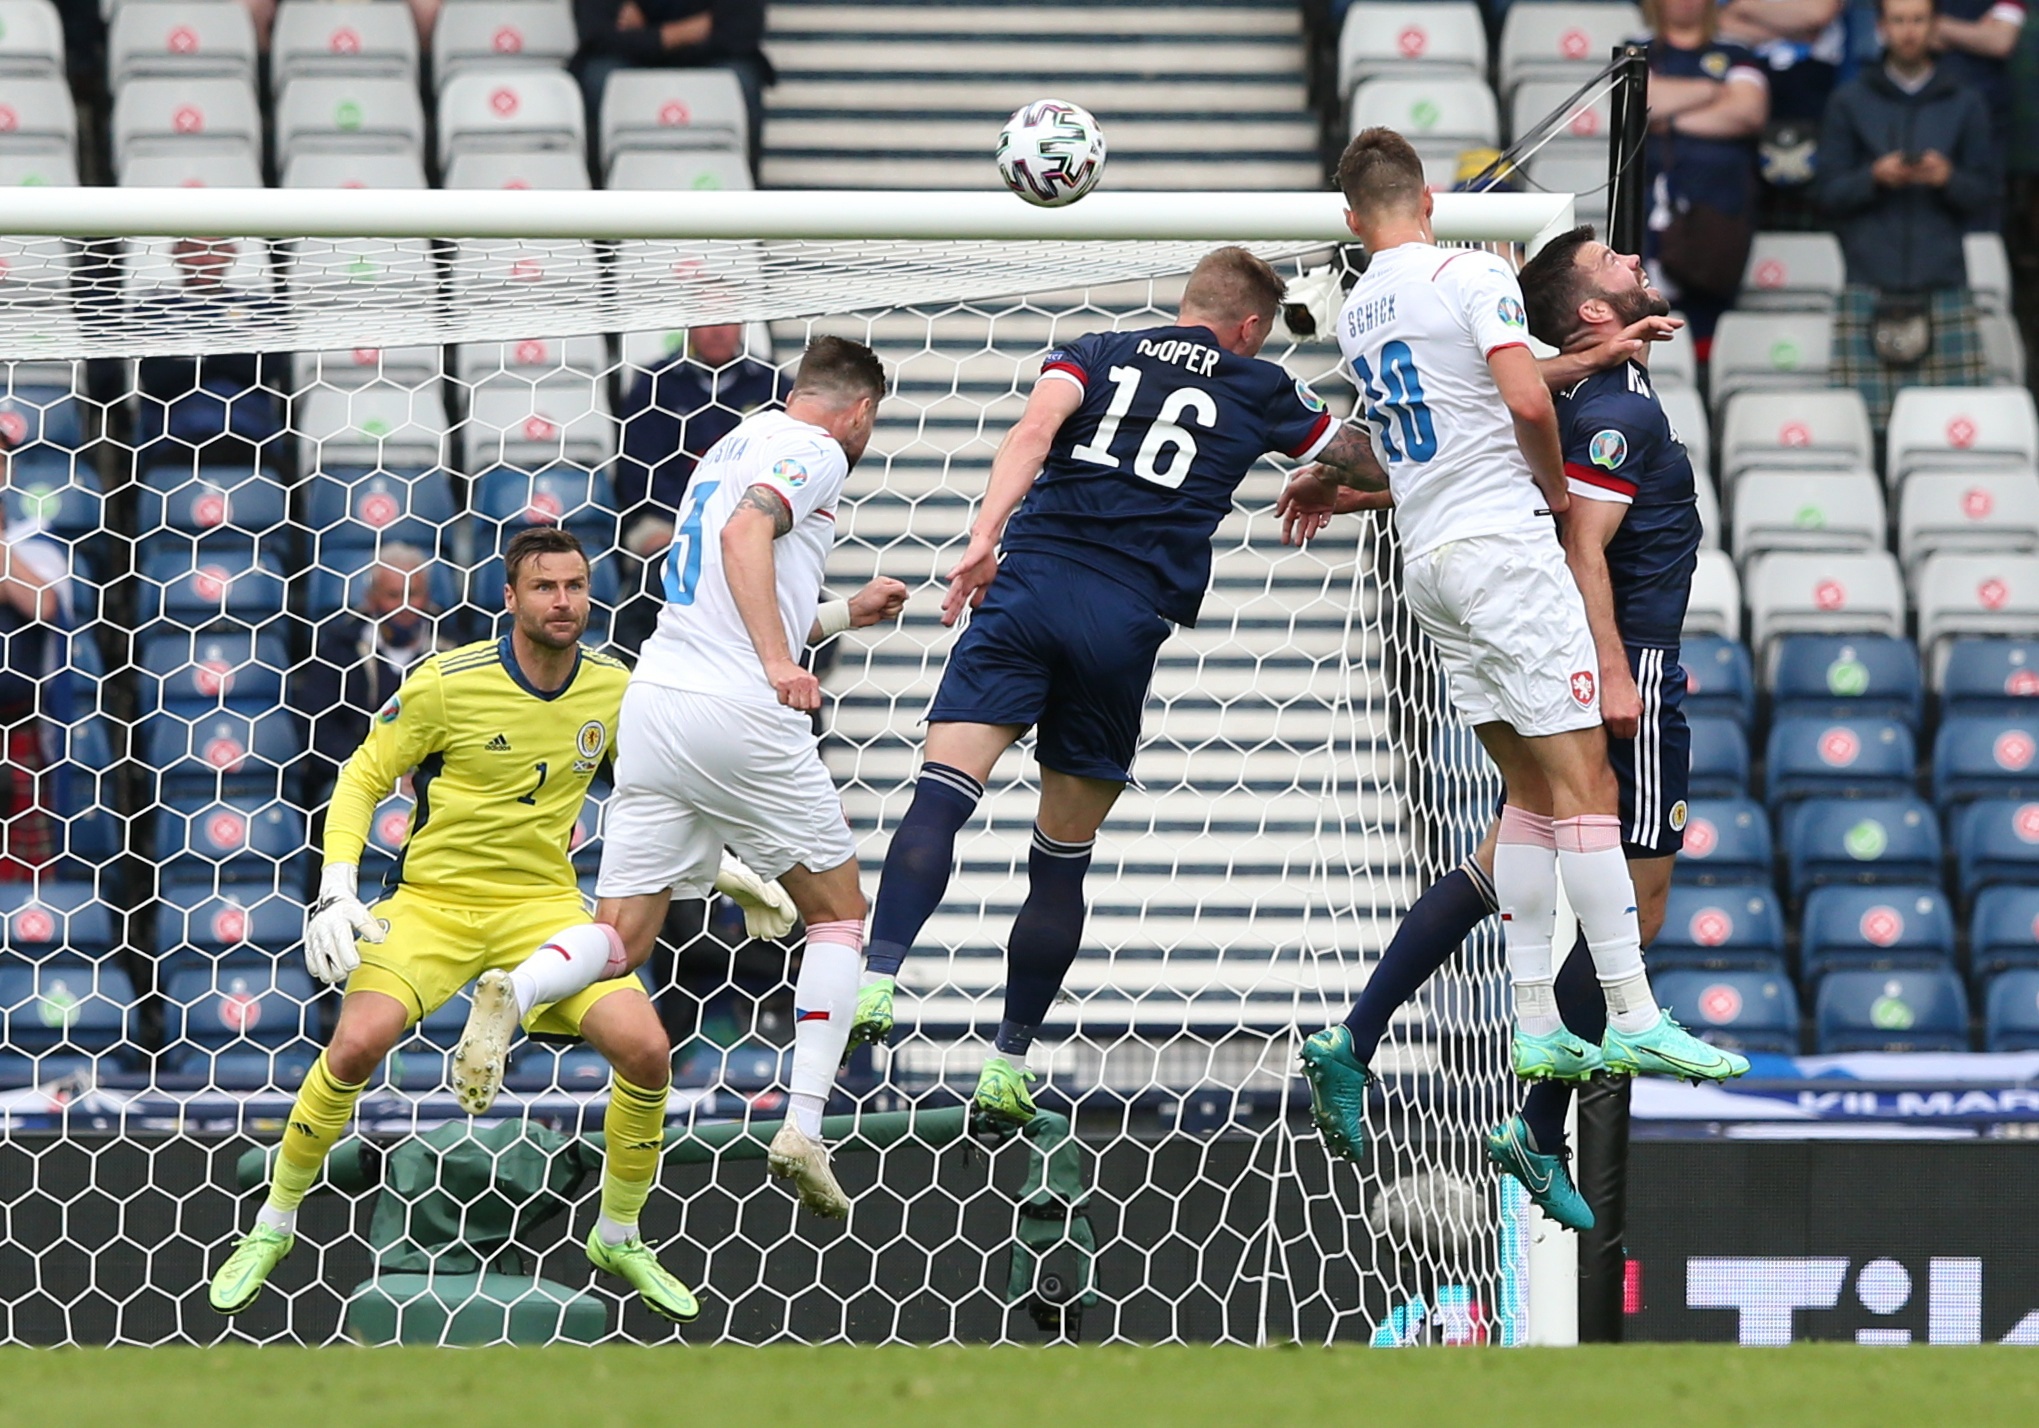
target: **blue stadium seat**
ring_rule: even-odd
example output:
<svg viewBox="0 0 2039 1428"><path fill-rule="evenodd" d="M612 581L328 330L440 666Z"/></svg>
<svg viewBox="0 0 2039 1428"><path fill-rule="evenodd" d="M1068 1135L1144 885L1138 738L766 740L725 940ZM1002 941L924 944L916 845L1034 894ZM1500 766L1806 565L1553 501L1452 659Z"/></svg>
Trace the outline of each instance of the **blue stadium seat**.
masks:
<svg viewBox="0 0 2039 1428"><path fill-rule="evenodd" d="M141 643L139 692L140 713L145 717L167 708L189 715L197 711L221 708L255 714L283 706L284 674L290 663L286 644L279 635L238 632L177 632L150 636Z"/></svg>
<svg viewBox="0 0 2039 1428"><path fill-rule="evenodd" d="M1961 713L2018 715L2039 708L2039 639L1971 637L1951 640L1945 648L1945 662L1939 676L1938 689L1943 715Z"/></svg>
<svg viewBox="0 0 2039 1428"><path fill-rule="evenodd" d="M1680 662L1688 677L1688 691L1684 705L1688 717L1708 716L1732 719L1746 731L1753 722L1755 707L1755 685L1749 653L1745 644L1715 636L1687 635L1681 643Z"/></svg>
<svg viewBox="0 0 2039 1428"><path fill-rule="evenodd" d="M1783 845L1790 894L1799 899L1814 886L1829 883L1933 884L1939 881L1941 857L1940 830L1929 806L1919 798L1885 799L1810 799L1785 808L1782 818Z"/></svg>
<svg viewBox="0 0 2039 1428"><path fill-rule="evenodd" d="M1970 1050L1968 1002L1962 980L1950 970L1891 970L1843 970L1831 972L1820 982L1815 999L1815 1029L1818 1053L1941 1051Z"/></svg>
<svg viewBox="0 0 2039 1428"><path fill-rule="evenodd" d="M156 957L188 960L191 953L212 959L286 956L292 954L301 942L305 913L303 902L288 894L230 887L217 893L207 886L167 887L155 907L153 949Z"/></svg>
<svg viewBox="0 0 2039 1428"><path fill-rule="evenodd" d="M1799 1008L1795 988L1781 970L1693 970L1671 970L1651 976L1658 1002L1696 1036L1716 1045L1740 1051L1794 1054L1799 1050Z"/></svg>
<svg viewBox="0 0 2039 1428"><path fill-rule="evenodd" d="M533 474L510 466L498 466L480 477L474 485L473 510L480 523L475 546L500 550L517 532L536 525L561 525L577 534L594 550L604 550L614 545L616 524L615 500L606 474L557 463Z"/></svg>
<svg viewBox="0 0 2039 1428"><path fill-rule="evenodd" d="M259 883L273 888L290 887L301 877L306 848L304 814L290 805L254 799L201 802L168 797L156 811L155 855L165 884Z"/></svg>
<svg viewBox="0 0 2039 1428"><path fill-rule="evenodd" d="M2023 715L1955 714L1944 719L1935 740L1933 762L1934 799L1943 809L1974 798L2039 798L2039 708Z"/></svg>
<svg viewBox="0 0 2039 1428"><path fill-rule="evenodd" d="M194 471L188 466L155 467L143 473L138 492L138 513L145 552L189 550L195 539L207 550L226 544L252 545L258 541L267 550L287 543L294 529L288 522L287 497L282 484L268 471L234 466L203 466Z"/></svg>
<svg viewBox="0 0 2039 1428"><path fill-rule="evenodd" d="M1663 927L1647 951L1651 969L1679 967L1736 967L1762 969L1781 968L1786 944L1782 910L1774 893L1764 886L1697 886L1677 884L1669 890Z"/></svg>
<svg viewBox="0 0 2039 1428"><path fill-rule="evenodd" d="M377 551L371 546L341 546L324 550L317 565L308 572L305 598L307 612L315 622L347 610L359 609L366 591L370 568L376 563ZM435 560L429 565L428 590L441 611L451 611L459 602L459 581L454 569L444 562Z"/></svg>
<svg viewBox="0 0 2039 1428"><path fill-rule="evenodd" d="M154 715L145 724L146 759L163 797L208 798L259 796L266 798L282 797L306 745L293 715L279 709L256 715L218 710L186 717L173 712Z"/></svg>
<svg viewBox="0 0 2039 1428"><path fill-rule="evenodd" d="M38 520L49 534L69 543L104 531L103 510L104 499L98 476L91 467L65 455L38 462L30 452L15 455L8 485L4 493L6 513L11 526Z"/></svg>
<svg viewBox="0 0 2039 1428"><path fill-rule="evenodd" d="M2039 967L2039 886L1989 886L1976 896L1970 913L1969 930L1971 968L1977 978L2011 967Z"/></svg>
<svg viewBox="0 0 2039 1428"><path fill-rule="evenodd" d="M1923 682L1918 651L1911 640L1889 636L1800 634L1783 636L1774 644L1768 680L1772 716L1779 719L1801 715L1825 719L1894 718L1915 732L1919 727L1923 702Z"/></svg>
<svg viewBox="0 0 2039 1428"><path fill-rule="evenodd" d="M1766 800L1773 810L1791 800L1812 797L1899 797L1913 793L1918 759L1912 732L1906 725L1888 718L1831 719L1824 717L1792 717L1775 720L1766 747Z"/></svg>
<svg viewBox="0 0 2039 1428"><path fill-rule="evenodd" d="M1955 953L1955 923L1949 901L1936 885L1902 886L1831 886L1818 887L1807 896L1801 917L1801 970L1809 984L1836 967L1952 967Z"/></svg>
<svg viewBox="0 0 2039 1428"><path fill-rule="evenodd" d="M2039 885L2039 803L2014 800L1979 800L1956 809L1951 817L1951 838L1956 862L1958 890L1964 901L1972 901L1981 889L1998 884Z"/></svg>
<svg viewBox="0 0 2039 1428"><path fill-rule="evenodd" d="M33 964L17 962L0 963L0 1049L38 1057L51 1052L97 1056L120 1049L127 1040L128 1016L136 997L126 974L112 965L73 957L55 956Z"/></svg>
<svg viewBox="0 0 2039 1428"><path fill-rule="evenodd" d="M286 1089L299 1079L317 1053L320 1019L313 980L300 966L266 960L222 963L215 967L186 967L170 973L164 987L164 1046L179 1074L203 1078L225 1089L248 1089L270 1086Z"/></svg>
<svg viewBox="0 0 2039 1428"><path fill-rule="evenodd" d="M370 550L391 542L410 544L432 555L450 555L447 544L457 512L450 478L444 470L388 470L344 467L311 474L304 484L304 514L317 553L323 558L338 550Z"/></svg>
<svg viewBox="0 0 2039 1428"><path fill-rule="evenodd" d="M4 929L4 949L31 960L56 952L67 952L94 959L109 953L117 943L112 910L105 900L98 898L91 882L50 880L40 883L0 883L0 929Z"/></svg>
<svg viewBox="0 0 2039 1428"><path fill-rule="evenodd" d="M372 816L361 862L362 886L368 890L377 886L377 880L387 876L403 851L415 807L415 799L401 792L394 792L377 804Z"/></svg>
<svg viewBox="0 0 2039 1428"><path fill-rule="evenodd" d="M1990 980L1985 990L1985 1050L1992 1052L2018 1052L2039 1050L2039 969L2025 968L2003 972Z"/></svg>
<svg viewBox="0 0 2039 1428"><path fill-rule="evenodd" d="M1745 796L1749 790L1750 758L1746 735L1742 726L1727 718L1703 715L1690 718L1691 742L1689 794L1693 798L1732 798Z"/></svg>
<svg viewBox="0 0 2039 1428"><path fill-rule="evenodd" d="M64 851L72 858L97 868L122 851L123 838L120 821L114 811L119 805L111 721L104 715L93 714L76 721L69 729L63 779L57 785L58 810L65 822ZM90 877L90 869L82 868L65 875Z"/></svg>
<svg viewBox="0 0 2039 1428"><path fill-rule="evenodd" d="M83 420L76 395L61 386L28 385L0 389L0 431L23 461L59 456L66 459L84 445Z"/></svg>
<svg viewBox="0 0 2039 1428"><path fill-rule="evenodd" d="M558 1047L526 1039L514 1050L504 1080L505 1089L525 1094L543 1093L557 1087L564 1091L585 1092L604 1090L610 1083L611 1069L601 1054L586 1046Z"/></svg>
<svg viewBox="0 0 2039 1428"><path fill-rule="evenodd" d="M281 567L267 552L257 558L234 549L201 553L159 553L143 561L139 603L142 623L146 626L157 621L188 630L280 628L285 595Z"/></svg>
<svg viewBox="0 0 2039 1428"><path fill-rule="evenodd" d="M1675 866L1674 878L1681 883L1712 886L1752 884L1768 886L1772 878L1773 848L1769 823L1761 807L1747 798L1692 801L1684 834L1684 849Z"/></svg>

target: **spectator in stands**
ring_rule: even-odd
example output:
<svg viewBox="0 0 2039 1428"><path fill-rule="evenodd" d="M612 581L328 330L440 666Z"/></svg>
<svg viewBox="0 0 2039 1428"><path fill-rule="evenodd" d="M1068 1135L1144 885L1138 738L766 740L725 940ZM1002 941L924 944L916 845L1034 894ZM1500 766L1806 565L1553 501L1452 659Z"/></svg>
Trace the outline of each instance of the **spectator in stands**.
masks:
<svg viewBox="0 0 2039 1428"><path fill-rule="evenodd" d="M270 373L268 360L255 354L216 354L143 358L138 366L141 403L137 441L142 469L169 461L254 467L264 462L266 446L279 440L283 427L280 397L281 372ZM177 277L176 287L142 300L143 320L207 331L230 330L244 312L267 304L268 298L235 290L225 281L238 253L238 245L229 239L187 237L176 240L170 252Z"/></svg>
<svg viewBox="0 0 2039 1428"><path fill-rule="evenodd" d="M64 807L62 755L64 730L75 720L75 683L68 672L72 613L65 552L56 543L40 535L32 522L16 522L0 499L0 881L29 881L62 851L58 822L52 815ZM7 489L11 456L10 439L0 431L0 495Z"/></svg>
<svg viewBox="0 0 2039 1428"><path fill-rule="evenodd" d="M1993 166L2001 173L2006 166L2014 103L2007 61L2019 43L2027 16L2023 0L1941 0L1934 25L1932 46L1939 56L1936 67L1958 83L1975 90L1983 98L1990 122Z"/></svg>
<svg viewBox="0 0 2039 1428"><path fill-rule="evenodd" d="M1844 21L1845 0L1728 0L1719 10L1719 32L1754 52L1768 69L1771 99L1770 118L1817 123L1837 83L1847 48Z"/></svg>
<svg viewBox="0 0 2039 1428"><path fill-rule="evenodd" d="M1848 281L1837 317L1831 381L1861 389L1880 430L1899 385L1975 385L1988 380L1974 302L1967 286L1963 233L1999 200L1984 100L1934 61L1935 0L1881 0L1879 27L1885 50L1883 65L1866 70L1836 92L1824 119L1818 169L1818 194L1842 241Z"/></svg>
<svg viewBox="0 0 2039 1428"><path fill-rule="evenodd" d="M1720 313L1731 306L1738 292L1755 223L1755 142L1767 119L1769 86L1763 68L1749 49L1716 36L1713 0L1654 0L1645 8L1652 24L1649 163L1651 189L1649 231L1645 246L1660 288L1685 313L1703 356Z"/></svg>
<svg viewBox="0 0 2039 1428"><path fill-rule="evenodd" d="M765 24L765 0L574 0L581 49L573 62L587 98L590 136L598 133L602 94L610 74L622 68L677 67L717 67L731 70L742 88L749 117L751 167L757 169L761 142L763 89L777 78L761 47Z"/></svg>
<svg viewBox="0 0 2039 1428"><path fill-rule="evenodd" d="M370 717L391 697L415 662L445 647L435 630L440 611L430 592L431 561L423 550L401 543L385 546L367 573L356 613L329 620L317 638L313 658L292 673L287 702L310 727L307 802L318 806L340 766L368 733Z"/></svg>

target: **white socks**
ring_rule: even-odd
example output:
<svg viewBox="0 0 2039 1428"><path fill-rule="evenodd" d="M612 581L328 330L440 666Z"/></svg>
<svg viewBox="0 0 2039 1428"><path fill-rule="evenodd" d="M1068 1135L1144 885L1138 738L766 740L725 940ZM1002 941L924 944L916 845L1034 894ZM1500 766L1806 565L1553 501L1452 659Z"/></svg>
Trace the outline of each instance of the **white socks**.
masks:
<svg viewBox="0 0 2039 1428"><path fill-rule="evenodd" d="M1546 1036L1563 1025L1556 1010L1552 945L1557 902L1558 864L1551 819L1504 804L1494 860L1494 890L1502 914L1506 960L1514 992L1516 1017L1524 1033Z"/></svg>
<svg viewBox="0 0 2039 1428"><path fill-rule="evenodd" d="M624 953L621 937L610 924L589 922L570 926L556 934L509 974L521 1016L528 1016L534 1007L549 1005L574 995L601 980L605 966Z"/></svg>
<svg viewBox="0 0 2039 1428"><path fill-rule="evenodd" d="M1611 815L1583 815L1553 822L1558 867L1567 894L1587 940L1608 1007L1609 1025L1623 1034L1648 1031L1661 1017L1644 969L1633 885L1621 847L1619 819Z"/></svg>
<svg viewBox="0 0 2039 1428"><path fill-rule="evenodd" d="M855 1015L863 967L863 926L860 920L809 924L803 960L795 988L795 1042L789 1101L789 1117L800 1131L812 1139L820 1140L822 1114L846 1047Z"/></svg>
<svg viewBox="0 0 2039 1428"><path fill-rule="evenodd" d="M624 1244L638 1236L639 1232L636 1224L623 1224L604 1215L599 1215L596 1226L597 1234L603 1244L613 1248Z"/></svg>
<svg viewBox="0 0 2039 1428"><path fill-rule="evenodd" d="M297 1216L297 1210L280 1210L266 1203L258 1211L256 1222L282 1234L294 1235Z"/></svg>

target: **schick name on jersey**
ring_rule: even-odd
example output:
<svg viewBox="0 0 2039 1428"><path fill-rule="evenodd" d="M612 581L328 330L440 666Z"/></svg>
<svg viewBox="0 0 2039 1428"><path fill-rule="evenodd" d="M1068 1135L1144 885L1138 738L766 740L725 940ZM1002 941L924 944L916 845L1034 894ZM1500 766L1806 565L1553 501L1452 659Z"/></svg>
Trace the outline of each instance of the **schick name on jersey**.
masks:
<svg viewBox="0 0 2039 1428"><path fill-rule="evenodd" d="M1180 363L1193 375L1209 376L1213 373L1222 350L1215 346L1182 339L1170 339L1158 342L1151 339L1143 339L1136 345L1138 354L1166 362Z"/></svg>
<svg viewBox="0 0 2039 1428"><path fill-rule="evenodd" d="M1392 321L1395 316L1395 294L1386 293L1358 303L1347 309L1346 320L1350 335L1357 336L1376 326Z"/></svg>

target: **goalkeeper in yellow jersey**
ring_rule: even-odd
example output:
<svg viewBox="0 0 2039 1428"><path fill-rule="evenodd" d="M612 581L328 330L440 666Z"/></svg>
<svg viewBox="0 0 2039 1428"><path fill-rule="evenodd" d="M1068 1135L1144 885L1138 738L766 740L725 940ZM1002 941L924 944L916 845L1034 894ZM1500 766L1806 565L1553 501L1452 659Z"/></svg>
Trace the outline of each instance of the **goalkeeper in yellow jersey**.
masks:
<svg viewBox="0 0 2039 1428"><path fill-rule="evenodd" d="M306 959L315 977L347 985L339 1020L326 1051L314 1062L291 1109L264 1208L210 1283L211 1306L230 1315L252 1304L273 1268L293 1249L296 1211L375 1069L411 1026L478 978L474 1012L455 1054L455 1086L469 1110L485 1110L500 1083L504 1053L518 1019L531 1031L582 1036L615 1068L607 1114L600 1217L586 1248L593 1265L627 1280L656 1314L683 1323L699 1312L693 1292L664 1269L637 1233L637 1220L656 1176L670 1083L670 1042L648 996L627 969L616 929L589 919L567 851L593 775L611 755L627 668L579 645L589 617L589 563L577 538L555 527L520 532L504 553L510 634L426 658L376 715L368 735L342 769L327 813L321 892L307 922ZM357 897L357 868L374 808L401 776L415 770L416 808L390 894L369 910Z"/></svg>

